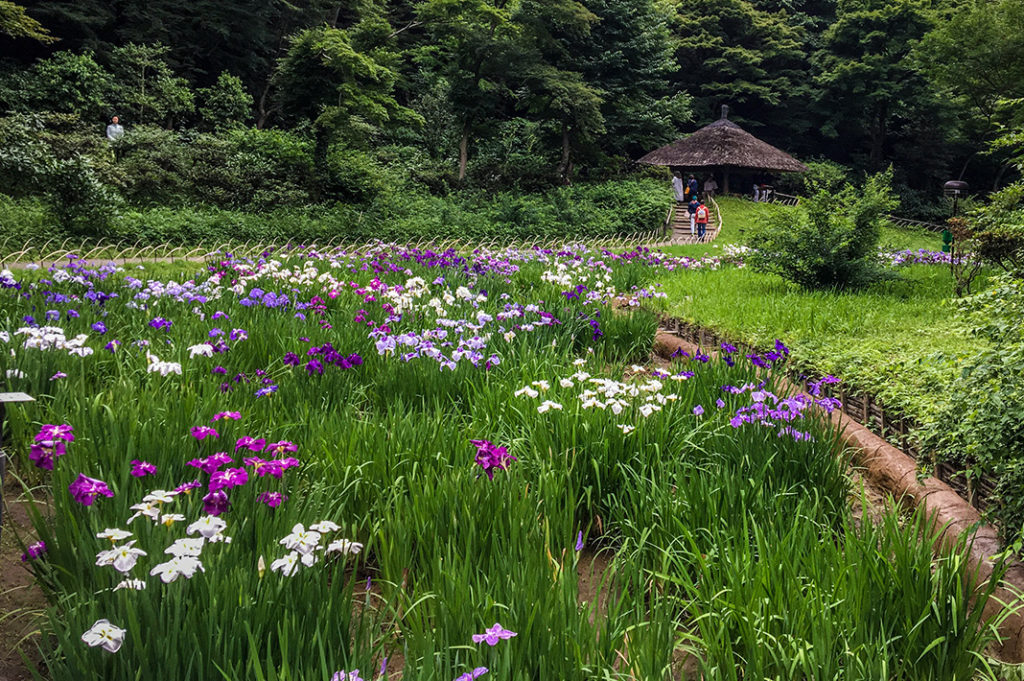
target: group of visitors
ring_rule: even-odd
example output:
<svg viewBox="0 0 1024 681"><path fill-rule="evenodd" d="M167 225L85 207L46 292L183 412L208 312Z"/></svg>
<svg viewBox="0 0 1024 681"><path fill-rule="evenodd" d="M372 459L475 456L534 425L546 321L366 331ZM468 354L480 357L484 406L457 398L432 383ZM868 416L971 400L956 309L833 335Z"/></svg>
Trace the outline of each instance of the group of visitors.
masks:
<svg viewBox="0 0 1024 681"><path fill-rule="evenodd" d="M770 202L774 197L774 187L764 183L753 183L753 200L756 202Z"/></svg>
<svg viewBox="0 0 1024 681"><path fill-rule="evenodd" d="M676 200L679 205L685 204L689 215L690 223L690 235L696 235L699 242L704 242L710 215L710 210L701 198L698 189L698 182L692 173L684 183L681 172L673 172L673 188ZM704 182L704 196L709 197L713 196L718 187L713 175Z"/></svg>

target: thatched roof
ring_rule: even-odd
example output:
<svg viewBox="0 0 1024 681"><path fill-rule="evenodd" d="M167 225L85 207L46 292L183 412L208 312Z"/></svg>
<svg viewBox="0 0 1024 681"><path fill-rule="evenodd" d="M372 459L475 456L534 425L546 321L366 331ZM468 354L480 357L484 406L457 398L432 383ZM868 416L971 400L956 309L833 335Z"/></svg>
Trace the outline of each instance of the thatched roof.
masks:
<svg viewBox="0 0 1024 681"><path fill-rule="evenodd" d="M698 130L688 137L653 151L641 158L639 162L651 165L676 166L685 168L716 167L746 168L774 172L806 172L808 168L788 154L758 139L726 118L727 108L723 107L722 118Z"/></svg>

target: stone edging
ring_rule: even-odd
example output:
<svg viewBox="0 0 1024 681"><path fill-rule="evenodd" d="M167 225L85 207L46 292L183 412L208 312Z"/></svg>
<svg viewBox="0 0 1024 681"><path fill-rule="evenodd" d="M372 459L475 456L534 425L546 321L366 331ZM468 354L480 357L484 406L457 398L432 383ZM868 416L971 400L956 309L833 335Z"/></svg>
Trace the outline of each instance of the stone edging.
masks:
<svg viewBox="0 0 1024 681"><path fill-rule="evenodd" d="M992 556L1002 551L997 529L989 524L983 524L979 512L946 483L934 477L919 479L917 461L893 446L845 413L838 410L831 413L831 420L839 428L842 441L856 451L855 460L871 483L889 492L899 503L912 508L920 508L928 515L934 528L941 530L936 550L953 547L960 538L966 536L969 541L969 562L983 581L989 579L993 572ZM1024 615L1015 611L1002 624L999 631L1004 638L994 652L1005 662L1024 662ZM1024 591L1024 564L1014 560L1008 568L1003 581L987 604L985 616L995 615L1002 604L1012 604ZM675 349L682 349L692 353L698 349L697 345L661 328L655 337L655 353L667 358Z"/></svg>

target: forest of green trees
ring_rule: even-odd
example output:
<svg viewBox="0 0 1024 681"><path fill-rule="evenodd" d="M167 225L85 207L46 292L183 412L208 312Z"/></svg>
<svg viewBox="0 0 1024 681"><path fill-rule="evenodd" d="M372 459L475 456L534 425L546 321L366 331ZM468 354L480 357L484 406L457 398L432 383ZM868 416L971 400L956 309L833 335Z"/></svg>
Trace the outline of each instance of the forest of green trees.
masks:
<svg viewBox="0 0 1024 681"><path fill-rule="evenodd" d="M713 120L724 103L746 130L806 160L855 176L892 166L904 213L928 218L938 213L943 181L961 177L983 193L1019 179L1006 140L1024 125L1024 4L1018 0L245 0L0 0L0 191L10 197L43 196L62 221L96 221L104 206L208 206L237 210L266 210L299 205L366 204L387 190L438 196L453 192L532 192L583 181L621 178L637 171L634 161L644 153ZM116 145L106 144L103 128L117 114L128 132Z"/></svg>

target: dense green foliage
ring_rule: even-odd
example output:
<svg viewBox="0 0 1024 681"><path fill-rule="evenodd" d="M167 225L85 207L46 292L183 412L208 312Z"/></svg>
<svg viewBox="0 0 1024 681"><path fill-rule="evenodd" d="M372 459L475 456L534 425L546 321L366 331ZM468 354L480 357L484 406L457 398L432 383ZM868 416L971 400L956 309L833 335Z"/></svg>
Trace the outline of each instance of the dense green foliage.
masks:
<svg viewBox="0 0 1024 681"><path fill-rule="evenodd" d="M973 337L971 341L976 346L951 385L945 407L929 422L928 443L942 459L955 462L973 482L982 474L995 475L998 482L996 491L998 502L992 510L1005 536L1012 539L1024 531L1024 424L1024 418L1020 406L1024 400L1024 293L1024 280L1003 274L984 292L963 301L959 307L964 327Z"/></svg>
<svg viewBox="0 0 1024 681"><path fill-rule="evenodd" d="M147 270L83 272L80 265L18 277L19 289L2 287L0 381L40 397L7 413L17 475L48 501L33 508L33 528L48 549L29 565L51 596L40 642L49 679L135 681L143 668L158 668L165 677L213 681L356 678L335 670L363 670L358 678L440 681L485 664L492 676L517 680L826 679L837 681L993 680L983 655L1003 615L982 619L1004 568L998 561L986 586L975 582L963 542L933 557L934 530L923 513L907 519L886 508L879 523L857 521L849 506L850 480L835 428L820 411L782 393L778 370L759 371L747 360L674 360L666 367L630 366L648 356L657 321L643 309L613 313L610 300L656 275L662 261L640 253L604 254L584 247L550 255L511 249L428 255L398 247L351 255L274 254L272 259L221 260L208 271L184 271L159 281ZM220 479L185 462L228 450L246 479L222 494L231 507L213 508L203 488L164 498L156 513L126 521L148 491ZM224 531L199 544L194 574L167 573L167 548L204 514L217 514ZM56 308L47 318L71 339L80 332L90 353L22 346L26 333L54 337L54 329L17 331L42 303ZM67 424L75 436L50 471L31 466L40 424ZM105 528L126 528L141 552L126 565L104 566ZM100 618L126 630L114 653L88 647L82 637ZM514 457L490 478L474 461L474 441L487 439ZM112 494L84 507L68 491L79 472L108 483ZM403 339L420 335L453 342L430 346L458 363L439 371L435 354L411 352ZM300 550L313 558L287 569L288 537L328 519ZM491 646L471 637L496 622L516 634ZM283 450L296 460L279 478L258 472ZM74 300L84 281L109 296L103 305ZM327 347L362 357L342 368L321 353ZM778 404L774 424L752 415L762 400ZM600 286L608 302L563 294ZM152 476L132 476L135 456L156 466ZM123 578L143 579L146 589L114 589ZM263 493L283 494L272 507Z"/></svg>
<svg viewBox="0 0 1024 681"><path fill-rule="evenodd" d="M877 256L882 224L895 203L891 196L889 173L871 176L862 187L856 188L848 184L839 192L825 188L819 189L815 195L804 200L799 210L775 214L748 234L748 241L752 250L746 262L758 271L776 274L807 289L842 289L862 287L891 275L880 264Z"/></svg>
<svg viewBox="0 0 1024 681"><path fill-rule="evenodd" d="M249 126L289 132L313 148L302 191L264 186L251 208L307 202L366 202L377 188L335 176L349 166L362 175L366 153L433 193L457 187L544 189L580 178L616 177L644 152L716 117L720 104L732 104L735 118L761 137L801 156L843 164L850 179L891 166L904 211L935 220L947 209L937 197L940 182L961 174L977 187L998 186L1016 177L1010 149L990 143L1022 116L1024 59L1018 38L1023 19L1017 0L693 0L535 0L507 4L504 0L236 1L31 0L2 6L12 39L0 44L0 111L14 116L49 112L79 115L81 130L100 137L105 120L117 113L131 136L154 138L143 126L158 126L181 136L214 135L196 144L231 147L230 132ZM182 182L189 203L212 203L198 182ZM235 207L253 200L250 186L227 186ZM60 40L52 44L39 41L44 29Z"/></svg>
<svg viewBox="0 0 1024 681"><path fill-rule="evenodd" d="M663 309L671 315L716 331L725 337L766 348L778 337L792 348L802 370L811 375L830 373L841 378L849 392L867 392L887 407L918 421L928 420L933 411L943 406L961 363L975 351L968 334L956 324L951 302L953 287L949 267L938 265L913 265L899 269L900 280L880 282L855 291L808 290L772 274L759 273L749 268L700 269L660 277L668 297ZM743 240L760 224L796 212L791 208L735 200L721 201L727 230L710 249L704 245L681 247L677 250L693 256L729 246L728 241ZM880 246L884 249L938 250L941 244L938 234L915 233L883 227Z"/></svg>
<svg viewBox="0 0 1024 681"><path fill-rule="evenodd" d="M424 193L388 192L365 204L351 205L269 207L261 212L204 206L122 208L110 221L103 235L110 242L197 246L251 241L266 243L325 243L330 241L365 242L375 240L463 239L467 240L496 239L499 243L536 239L585 239L635 235L660 228L669 194L663 182L625 180L552 189L543 193L465 191L446 196L434 196ZM51 237L60 242L69 234L58 226L51 207L36 199L11 200L0 196L0 224L6 226L0 238L0 253L18 251L28 242L38 246Z"/></svg>

